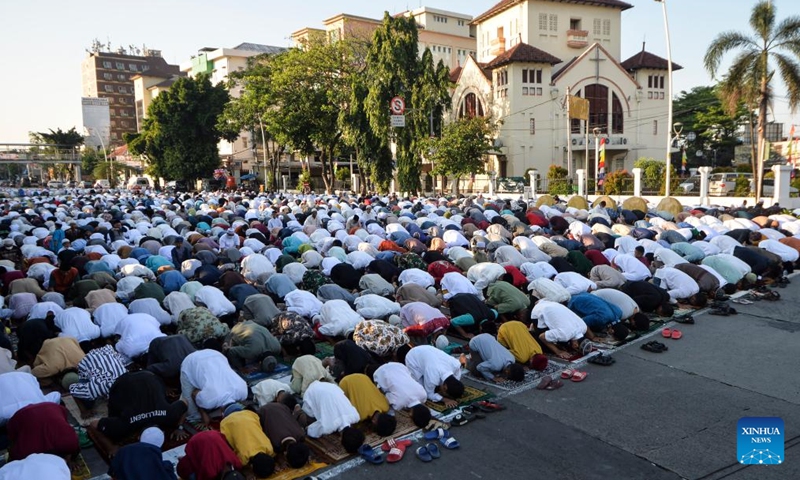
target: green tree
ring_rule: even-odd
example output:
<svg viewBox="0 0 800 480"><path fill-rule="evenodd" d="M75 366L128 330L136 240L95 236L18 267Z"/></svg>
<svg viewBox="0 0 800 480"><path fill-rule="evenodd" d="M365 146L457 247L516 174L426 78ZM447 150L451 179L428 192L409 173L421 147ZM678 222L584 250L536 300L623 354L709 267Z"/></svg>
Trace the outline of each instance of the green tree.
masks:
<svg viewBox="0 0 800 480"><path fill-rule="evenodd" d="M493 144L492 140L496 130L492 122L488 118L477 117L459 119L445 126L440 138L432 138L427 141L425 149L434 167L432 173L436 175L451 175L455 178L452 184L454 194L458 194L458 185L460 177L467 175L482 173L484 169L484 157L491 148Z"/></svg>
<svg viewBox="0 0 800 480"><path fill-rule="evenodd" d="M547 173L548 185L548 193L554 195L567 195L572 193L570 182L568 178L568 173L567 169L551 163Z"/></svg>
<svg viewBox="0 0 800 480"><path fill-rule="evenodd" d="M208 75L203 74L193 78L182 78L175 82L170 89L159 95L150 106L140 135L132 140L128 146L132 153L145 156L149 165L148 172L168 180L192 180L209 176L221 164L217 145L222 137L232 141L239 132L222 130L218 125L218 120L230 98L224 84L212 85Z"/></svg>
<svg viewBox="0 0 800 480"><path fill-rule="evenodd" d="M697 135L694 141L687 141L686 147L689 166L696 166L693 162L697 150L706 152L712 149L715 153L717 165L729 165L734 157L735 147L739 142L737 134L741 119L747 116L747 111L741 102L737 105L733 113L729 112L727 107L723 102L719 87L711 86L697 86L688 91L682 91L674 102L675 121L684 124L683 133L693 132ZM680 157L672 160L680 162Z"/></svg>
<svg viewBox="0 0 800 480"><path fill-rule="evenodd" d="M288 112L283 112L277 107L276 92L272 82L274 69L275 55L266 54L249 58L247 68L230 74L229 87L233 88L237 87L241 88L240 96L231 100L226 107L224 113L220 118L220 127L238 131L247 130L252 132L251 138L262 151L262 155L267 158L268 189L277 190L277 182L279 161L289 142L289 129L281 128Z"/></svg>
<svg viewBox="0 0 800 480"><path fill-rule="evenodd" d="M441 124L442 113L449 103L449 70L441 64L434 68L432 53L424 51L421 60L418 53L418 27L414 17L395 17L386 12L382 24L375 32L366 59L365 83L368 87L364 107L368 121L378 143L374 151L373 181L380 189L385 190L391 178L392 160L388 153L391 139L396 143L396 167L400 190L414 192L420 191L421 156L427 145L427 138L431 135L430 121L432 115L434 122L434 135ZM389 101L395 96L401 96L407 103L406 128L390 128Z"/></svg>
<svg viewBox="0 0 800 480"><path fill-rule="evenodd" d="M84 144L84 137L73 127L69 130L63 132L61 128L55 130L49 129L49 132L30 132L29 136L31 140L31 143L42 144L58 145L60 150L76 148Z"/></svg>
<svg viewBox="0 0 800 480"><path fill-rule="evenodd" d="M634 163L634 168L642 168L642 179L646 190L653 191L657 191L659 195L665 195L666 173L666 163L660 160L656 160L652 158L641 158ZM680 182L674 163L671 166L671 185L670 192L674 192Z"/></svg>
<svg viewBox="0 0 800 480"><path fill-rule="evenodd" d="M800 102L800 65L798 61L800 50L800 16L790 16L779 22L776 21L776 10L771 0L761 0L753 8L750 19L750 25L754 34L733 31L723 32L712 41L706 52L704 60L705 67L713 78L717 75L723 58L728 52L739 51L726 74L723 89L732 104L757 98L758 118L759 153L766 146L766 134L767 112L772 93L771 84L774 74L778 72L787 90L789 106L794 111ZM758 165L754 165L754 180L757 187L756 198L761 196L761 170ZM778 67L771 66L771 62Z"/></svg>

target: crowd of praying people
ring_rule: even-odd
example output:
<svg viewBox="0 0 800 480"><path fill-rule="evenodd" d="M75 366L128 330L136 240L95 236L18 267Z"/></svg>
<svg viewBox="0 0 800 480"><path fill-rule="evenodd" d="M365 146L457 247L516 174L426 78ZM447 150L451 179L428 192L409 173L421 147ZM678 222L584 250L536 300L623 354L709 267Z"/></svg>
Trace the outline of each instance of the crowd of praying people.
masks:
<svg viewBox="0 0 800 480"><path fill-rule="evenodd" d="M87 424L92 439L110 455L109 476L120 479L229 479L246 467L258 478L270 477L280 460L293 469L306 465L312 452L305 441L333 434L348 453L360 453L367 432L391 438L401 412L422 429L432 421L431 402L454 408L466 391L461 372L488 382L522 382L529 370L544 371L550 359L572 360L590 352L599 344L625 341L633 332L649 330L652 316L670 318L678 308L700 308L740 290L785 283L800 255L800 222L793 214L761 207L726 209L697 207L678 212L630 210L600 202L588 209L482 197L426 198L388 196L260 194L253 192L168 194L76 191L66 195L7 191L0 199L0 446L8 449L8 461L0 470L0 478L68 478L82 448L62 396L70 395L83 412L91 412L98 402L107 402L108 415ZM175 467L162 459L162 447L184 441L186 451ZM291 367L286 382L268 377L282 364ZM264 372L268 378L252 384L245 380L249 371ZM320 359L320 344L332 344L332 355ZM463 339L464 347L453 349L453 338Z"/></svg>

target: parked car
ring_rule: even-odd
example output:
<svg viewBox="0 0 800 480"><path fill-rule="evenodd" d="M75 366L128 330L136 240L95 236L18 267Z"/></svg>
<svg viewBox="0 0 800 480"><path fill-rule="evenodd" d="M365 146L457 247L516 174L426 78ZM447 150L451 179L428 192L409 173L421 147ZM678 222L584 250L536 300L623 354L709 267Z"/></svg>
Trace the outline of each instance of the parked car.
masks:
<svg viewBox="0 0 800 480"><path fill-rule="evenodd" d="M151 187L150 181L145 177L131 177L128 182L127 185L128 190L133 191L140 191L144 189L150 189Z"/></svg>
<svg viewBox="0 0 800 480"><path fill-rule="evenodd" d="M679 184L679 188L685 193L694 192L699 192L700 188L700 176L695 175L688 178Z"/></svg>
<svg viewBox="0 0 800 480"><path fill-rule="evenodd" d="M110 189L111 187L109 180L105 179L100 179L95 181L94 188L99 189Z"/></svg>
<svg viewBox="0 0 800 480"><path fill-rule="evenodd" d="M47 184L47 188L50 189L59 189L64 187L64 185L61 181L55 180L50 180Z"/></svg>
<svg viewBox="0 0 800 480"><path fill-rule="evenodd" d="M93 187L93 186L92 182L88 181L82 181L78 183L78 188L85 189L89 189Z"/></svg>
<svg viewBox="0 0 800 480"><path fill-rule="evenodd" d="M769 178L763 180L762 187L762 196L768 197L772 197L774 194L774 179ZM796 188L790 186L789 193L790 191L790 196L797 196L800 191Z"/></svg>
<svg viewBox="0 0 800 480"><path fill-rule="evenodd" d="M505 192L523 192L526 184L523 177L502 177L497 179L498 191Z"/></svg>

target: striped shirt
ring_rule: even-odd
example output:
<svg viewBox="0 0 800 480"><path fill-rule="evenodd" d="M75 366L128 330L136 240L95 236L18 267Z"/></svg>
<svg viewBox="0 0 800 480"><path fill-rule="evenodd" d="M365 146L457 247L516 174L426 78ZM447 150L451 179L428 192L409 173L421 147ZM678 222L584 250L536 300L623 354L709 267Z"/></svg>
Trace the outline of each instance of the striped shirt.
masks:
<svg viewBox="0 0 800 480"><path fill-rule="evenodd" d="M91 351L78 363L79 382L70 385L69 389L71 394L77 398L92 400L102 397L107 397L110 389L116 379L127 371L125 367L123 358L111 345L107 345Z"/></svg>

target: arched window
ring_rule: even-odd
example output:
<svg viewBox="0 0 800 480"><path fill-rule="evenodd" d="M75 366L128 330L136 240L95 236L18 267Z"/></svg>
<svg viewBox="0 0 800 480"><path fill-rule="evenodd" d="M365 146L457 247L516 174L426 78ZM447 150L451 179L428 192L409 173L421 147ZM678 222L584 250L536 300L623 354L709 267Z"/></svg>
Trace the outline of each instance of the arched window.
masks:
<svg viewBox="0 0 800 480"><path fill-rule="evenodd" d="M585 87L585 97L589 102L589 127L590 131L595 128L600 128L604 133L608 133L608 87L600 84L594 84Z"/></svg>
<svg viewBox="0 0 800 480"><path fill-rule="evenodd" d="M459 118L465 118L484 117L484 111L482 103L475 93L468 93L463 99L459 107Z"/></svg>
<svg viewBox="0 0 800 480"><path fill-rule="evenodd" d="M612 93L612 133L617 134L624 134L624 113L622 105L616 93Z"/></svg>

